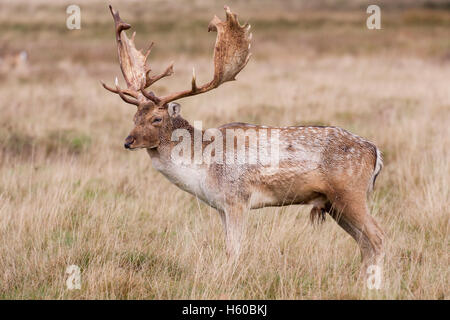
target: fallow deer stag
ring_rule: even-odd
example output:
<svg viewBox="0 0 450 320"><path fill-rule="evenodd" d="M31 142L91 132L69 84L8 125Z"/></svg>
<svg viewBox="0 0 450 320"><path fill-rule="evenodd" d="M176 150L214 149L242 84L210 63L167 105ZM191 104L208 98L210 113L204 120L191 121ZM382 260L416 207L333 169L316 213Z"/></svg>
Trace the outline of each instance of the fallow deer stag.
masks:
<svg viewBox="0 0 450 320"><path fill-rule="evenodd" d="M180 116L180 105L173 102L178 99L207 92L228 81L235 80L235 76L244 68L250 57L250 25L240 25L235 14L225 7L226 21L221 21L216 15L210 23L208 30L217 32L214 54L214 75L212 81L198 87L194 74L189 89L159 97L146 89L160 79L173 74L173 65L168 66L160 75L150 75L151 70L146 64L152 44L146 53L136 49L133 36L130 40L124 31L132 27L121 20L119 13L110 7L115 25L115 30L120 66L128 88L120 89L117 80L114 88L102 83L107 90L117 94L126 102L137 106L137 112L134 117L135 126L125 141L125 149L143 148L147 150L153 166L177 186L199 198L219 212L224 226L228 253L235 256L239 253L242 236L244 232L244 216L250 209L297 204L312 204L311 219L323 219L327 213L356 240L360 247L364 266L381 263L383 256L383 232L368 211L366 198L382 168L381 154L375 145L341 128L322 126L270 127L238 123L227 124L214 129L222 133L223 145L227 145L225 130L234 129L244 133L250 129L259 133L278 130L278 165L264 164L259 161L255 163L225 163L218 161L214 163L176 163L171 155L176 144L171 137L176 130L182 129L194 136L196 129ZM203 140L200 147L204 150L208 144ZM190 151L189 158L195 156ZM244 148L249 148L247 141Z"/></svg>

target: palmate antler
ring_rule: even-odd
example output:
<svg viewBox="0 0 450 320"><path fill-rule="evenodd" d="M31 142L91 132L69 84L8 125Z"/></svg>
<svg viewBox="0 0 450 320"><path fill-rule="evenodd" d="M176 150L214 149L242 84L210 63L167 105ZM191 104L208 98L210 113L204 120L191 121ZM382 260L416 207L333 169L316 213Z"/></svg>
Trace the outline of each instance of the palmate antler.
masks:
<svg viewBox="0 0 450 320"><path fill-rule="evenodd" d="M121 89L116 78L115 88L111 88L102 82L105 89L118 94L125 102L139 106L149 104L154 104L161 107L172 101L185 97L204 93L213 89L228 81L235 80L235 76L244 68L250 57L250 41L252 36L249 23L242 26L238 22L236 14L232 13L229 8L225 5L226 21L222 21L215 15L208 27L208 31L217 31L217 35L214 52L214 77L210 82L197 87L194 69L190 89L158 97L153 92L145 90L151 85L162 78L173 74L173 64L169 65L162 74L150 76L151 69L146 65L146 61L151 51L153 44L152 42L145 54L141 50L137 50L134 42L135 32L130 40L124 31L132 27L121 20L119 13L109 6L114 19L120 66L128 88Z"/></svg>

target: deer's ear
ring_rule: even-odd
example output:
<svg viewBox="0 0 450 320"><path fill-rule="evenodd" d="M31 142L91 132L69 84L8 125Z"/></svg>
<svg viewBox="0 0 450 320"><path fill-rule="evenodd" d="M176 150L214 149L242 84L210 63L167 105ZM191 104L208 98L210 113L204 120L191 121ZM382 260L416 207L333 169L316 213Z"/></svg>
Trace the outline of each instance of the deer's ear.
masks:
<svg viewBox="0 0 450 320"><path fill-rule="evenodd" d="M170 117L174 118L180 115L181 110L181 106L177 103L173 102L170 102L168 105L168 113Z"/></svg>

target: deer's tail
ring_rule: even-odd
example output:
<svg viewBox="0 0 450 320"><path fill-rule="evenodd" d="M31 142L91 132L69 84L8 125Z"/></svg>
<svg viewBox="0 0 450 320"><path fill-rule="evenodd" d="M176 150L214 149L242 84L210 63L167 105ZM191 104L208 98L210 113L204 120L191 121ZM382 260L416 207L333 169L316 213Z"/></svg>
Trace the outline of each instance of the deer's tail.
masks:
<svg viewBox="0 0 450 320"><path fill-rule="evenodd" d="M376 147L374 145L376 152L376 158L375 165L371 180L369 186L369 192L372 192L374 188L376 179L383 167L383 163L382 154L380 150Z"/></svg>

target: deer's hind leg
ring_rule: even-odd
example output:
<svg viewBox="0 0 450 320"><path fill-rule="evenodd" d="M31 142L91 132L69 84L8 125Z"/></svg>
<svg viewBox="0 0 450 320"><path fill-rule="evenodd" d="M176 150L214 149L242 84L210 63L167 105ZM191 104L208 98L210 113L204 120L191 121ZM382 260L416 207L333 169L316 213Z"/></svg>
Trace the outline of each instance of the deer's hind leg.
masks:
<svg viewBox="0 0 450 320"><path fill-rule="evenodd" d="M372 265L381 266L384 255L383 243L384 239L384 233L370 214L367 207L365 194L348 194L344 193L331 199L334 200L327 203L325 209L342 228L353 237L358 244L361 250L362 262L361 274L365 276L368 267Z"/></svg>

